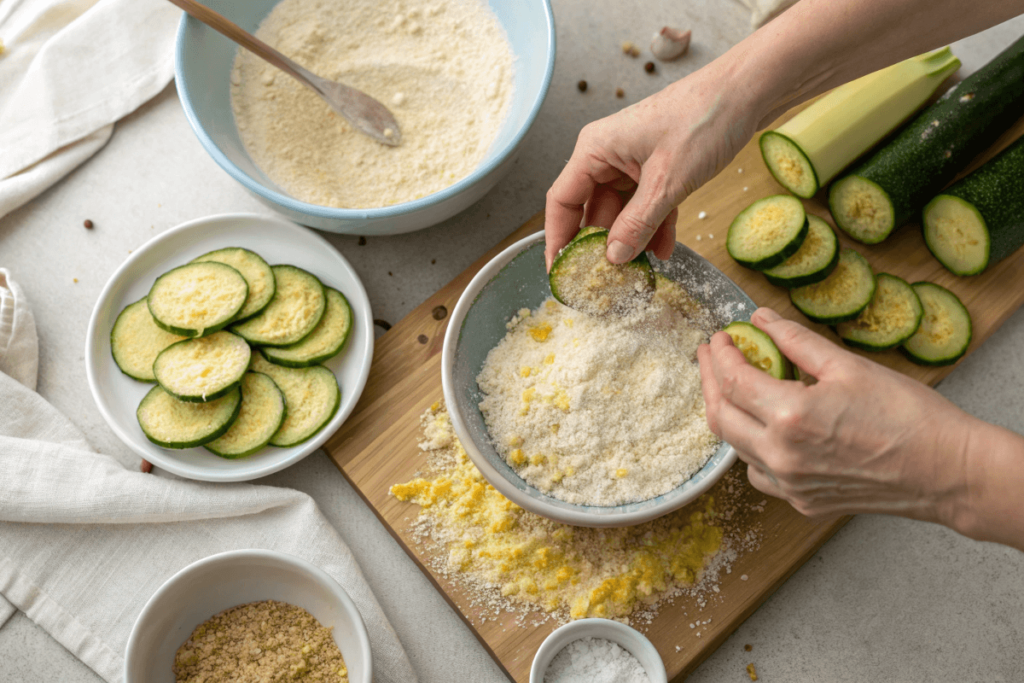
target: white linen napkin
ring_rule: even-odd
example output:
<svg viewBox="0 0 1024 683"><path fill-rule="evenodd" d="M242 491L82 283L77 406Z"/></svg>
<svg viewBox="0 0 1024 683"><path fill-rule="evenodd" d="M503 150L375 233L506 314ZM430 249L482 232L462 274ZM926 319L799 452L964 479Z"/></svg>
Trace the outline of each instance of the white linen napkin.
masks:
<svg viewBox="0 0 1024 683"><path fill-rule="evenodd" d="M31 312L23 293L6 269L0 269L0 528L0 593L108 682L123 681L123 657L131 627L146 601L165 580L192 561L226 550L249 548L272 549L304 558L336 578L356 604L368 629L377 683L411 683L417 678L395 633L368 586L353 555L310 497L295 490L247 484L209 484L165 478L128 470L111 457L92 450L76 427L32 389L36 380L37 348ZM0 599L0 623L10 616L11 608Z"/></svg>
<svg viewBox="0 0 1024 683"><path fill-rule="evenodd" d="M771 20L796 3L799 0L739 0L751 10L751 28L756 29Z"/></svg>
<svg viewBox="0 0 1024 683"><path fill-rule="evenodd" d="M0 217L29 201L98 151L112 135L112 124L161 91L173 77L173 49L176 27L181 11L165 0L6 0L0 6L0 151Z"/></svg>

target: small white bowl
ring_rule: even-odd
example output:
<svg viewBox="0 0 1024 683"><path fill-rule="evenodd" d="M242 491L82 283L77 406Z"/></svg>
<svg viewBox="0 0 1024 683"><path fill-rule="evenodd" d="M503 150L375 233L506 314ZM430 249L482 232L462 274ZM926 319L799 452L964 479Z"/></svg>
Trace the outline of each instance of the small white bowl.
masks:
<svg viewBox="0 0 1024 683"><path fill-rule="evenodd" d="M356 606L338 583L326 573L305 560L275 551L253 549L226 552L202 559L184 568L163 584L145 605L134 625L127 644L124 674L125 683L174 683L173 663L176 652L197 626L216 614L238 605L267 600L281 601L301 607L311 613L324 627L330 627L348 669L350 683L372 683L372 663L368 635Z"/></svg>
<svg viewBox="0 0 1024 683"><path fill-rule="evenodd" d="M667 683L667 673L663 662L655 647L647 638L633 628L612 620L591 618L571 622L555 630L545 639L535 655L530 672L530 683L544 683L544 677L554 657L571 643L584 638L602 638L615 643L631 653L640 663L647 674L651 683Z"/></svg>

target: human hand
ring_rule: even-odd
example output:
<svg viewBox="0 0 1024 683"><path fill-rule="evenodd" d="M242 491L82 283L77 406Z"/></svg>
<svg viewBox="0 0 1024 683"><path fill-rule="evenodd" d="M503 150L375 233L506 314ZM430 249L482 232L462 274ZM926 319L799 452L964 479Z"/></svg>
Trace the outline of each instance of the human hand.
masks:
<svg viewBox="0 0 1024 683"><path fill-rule="evenodd" d="M749 365L726 333L719 333L697 351L710 430L732 445L748 466L748 476L753 487L789 502L802 514L819 517L868 512L888 513L952 525L968 484L968 441L977 421L930 388L892 370L843 349L797 323L783 319L771 309L760 308L751 321L770 336L782 352L803 372L818 379L813 385L775 379Z"/></svg>
<svg viewBox="0 0 1024 683"><path fill-rule="evenodd" d="M547 267L583 224L610 228L607 257L611 263L623 263L637 256L646 246L662 259L670 257L675 244L676 205L725 167L752 136L761 118L758 98L742 85L727 86L723 67L714 63L636 104L583 127L571 158L548 192L545 218Z"/></svg>

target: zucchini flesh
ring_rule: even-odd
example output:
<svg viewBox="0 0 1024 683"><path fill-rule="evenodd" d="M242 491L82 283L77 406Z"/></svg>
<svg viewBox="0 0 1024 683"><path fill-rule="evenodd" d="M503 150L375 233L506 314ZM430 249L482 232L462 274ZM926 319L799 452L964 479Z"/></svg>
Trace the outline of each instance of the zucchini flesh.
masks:
<svg viewBox="0 0 1024 683"><path fill-rule="evenodd" d="M774 195L756 201L741 212L730 225L726 241L726 247L731 257L743 266L757 270L766 270L781 264L798 251L810 230L805 210L800 200L789 195Z"/></svg>
<svg viewBox="0 0 1024 683"><path fill-rule="evenodd" d="M839 172L876 144L920 108L946 78L959 67L960 61L946 48L908 59L845 84L834 89L773 131L767 131L759 138L762 156L770 172L782 186L799 197L810 198Z"/></svg>
<svg viewBox="0 0 1024 683"><path fill-rule="evenodd" d="M285 346L299 342L316 327L326 307L326 299L323 286L315 276L297 267L288 265L274 265L272 269L275 277L276 291L273 299L259 314L248 320L232 326L232 331L256 346Z"/></svg>
<svg viewBox="0 0 1024 683"><path fill-rule="evenodd" d="M777 379L789 379L791 374L788 362L768 335L750 323L743 321L734 321L722 330L731 336L734 344L741 352L750 364Z"/></svg>
<svg viewBox="0 0 1024 683"><path fill-rule="evenodd" d="M779 265L762 272L771 284L788 288L800 287L822 281L835 269L839 259L839 246L837 237L829 224L817 216L808 214L808 234L796 253Z"/></svg>
<svg viewBox="0 0 1024 683"><path fill-rule="evenodd" d="M219 398L236 387L244 376L250 361L251 350L245 340L229 332L221 331L205 337L186 340L173 344L159 354L152 366L156 380L166 391L182 401L205 402Z"/></svg>
<svg viewBox="0 0 1024 683"><path fill-rule="evenodd" d="M325 287L326 297L326 309L319 323L308 336L296 344L284 347L265 347L264 356L271 362L288 367L305 367L318 364L340 353L350 336L353 320L351 308L343 295L333 288Z"/></svg>
<svg viewBox="0 0 1024 683"><path fill-rule="evenodd" d="M885 239L892 231L918 216L921 209L974 158L1024 114L1024 37L998 55L993 60L949 91L938 101L924 110L885 144L833 185L829 194L829 204L837 225L854 239L867 243L876 243ZM859 179L877 187L877 193L860 186L851 189L846 186ZM877 216L891 213L891 220L881 221Z"/></svg>
<svg viewBox="0 0 1024 683"><path fill-rule="evenodd" d="M590 315L625 314L639 305L649 302L655 292L655 274L644 251L630 262L622 264L611 264L606 257L608 230L594 227L586 227L556 256L549 274L549 283L552 294L560 303Z"/></svg>
<svg viewBox="0 0 1024 683"><path fill-rule="evenodd" d="M836 333L847 345L869 351L881 351L897 347L912 336L918 330L923 314L923 307L915 290L903 279L887 273L878 273L876 277L876 290L871 302L856 319L837 325Z"/></svg>
<svg viewBox="0 0 1024 683"><path fill-rule="evenodd" d="M956 295L944 287L928 282L919 282L912 285L921 300L924 311L920 326L916 333L902 345L902 349L909 359L918 364L935 366L948 365L956 362L966 353L971 341L973 332L971 318L969 312Z"/></svg>
<svg viewBox="0 0 1024 683"><path fill-rule="evenodd" d="M248 286L248 293L246 301L236 317L235 322L251 317L263 309L273 298L275 290L275 281L272 269L262 257L250 250L238 247L229 247L209 252L194 259L191 263L200 262L219 262L234 268L243 276Z"/></svg>
<svg viewBox="0 0 1024 683"><path fill-rule="evenodd" d="M341 392L334 373L320 365L301 368L289 368L270 363L257 351L251 361L251 370L269 375L285 397L287 415L279 428L270 441L271 445L282 447L293 446L310 438L328 423L340 406Z"/></svg>
<svg viewBox="0 0 1024 683"><path fill-rule="evenodd" d="M870 266L863 256L851 249L841 249L839 262L834 270L824 281L790 290L790 298L795 307L811 320L819 323L833 325L856 318L869 304L875 292L876 282Z"/></svg>
<svg viewBox="0 0 1024 683"><path fill-rule="evenodd" d="M137 418L142 431L150 441L162 447L176 449L192 448L212 441L226 432L239 413L241 402L241 392L237 387L221 398L205 403L186 402L178 400L159 386L155 386L143 398L137 410Z"/></svg>
<svg viewBox="0 0 1024 683"><path fill-rule="evenodd" d="M242 401L238 415L227 431L220 437L203 445L206 449L219 456L229 459L243 458L260 450L267 445L285 419L286 411L284 395L269 376L255 372L248 372L244 377L241 384Z"/></svg>
<svg viewBox="0 0 1024 683"><path fill-rule="evenodd" d="M156 279L147 297L147 303L155 322L167 331L186 337L200 337L218 331L234 320L244 304L248 294L248 285L240 273L232 267L219 263L209 262L182 265L169 271Z"/></svg>
<svg viewBox="0 0 1024 683"><path fill-rule="evenodd" d="M1015 142L975 171L952 185L925 206L922 218L925 241L930 251L948 270L958 275L976 275L1015 252L1024 242L1024 137Z"/></svg>
<svg viewBox="0 0 1024 683"><path fill-rule="evenodd" d="M156 382L153 372L153 364L157 356L170 345L186 338L169 332L156 324L149 311L146 299L144 298L125 307L116 319L111 332L111 351L115 362L123 373L134 379L145 382Z"/></svg>

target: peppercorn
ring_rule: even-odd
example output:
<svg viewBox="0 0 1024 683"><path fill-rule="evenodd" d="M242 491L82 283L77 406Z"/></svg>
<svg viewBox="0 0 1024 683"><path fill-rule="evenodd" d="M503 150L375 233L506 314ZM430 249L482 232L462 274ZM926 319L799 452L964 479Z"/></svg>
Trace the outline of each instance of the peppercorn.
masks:
<svg viewBox="0 0 1024 683"><path fill-rule="evenodd" d="M443 320L447 316L448 312L447 308L443 305L438 305L433 309L432 314L433 318L438 321Z"/></svg>
<svg viewBox="0 0 1024 683"><path fill-rule="evenodd" d="M361 246L365 246L367 242L366 237L364 236L360 236L358 240L358 245Z"/></svg>
<svg viewBox="0 0 1024 683"><path fill-rule="evenodd" d="M586 80L580 80L577 84L578 90L581 92L586 92L588 85Z"/></svg>
<svg viewBox="0 0 1024 683"><path fill-rule="evenodd" d="M83 224L86 229L92 229L94 226L93 222L89 219L85 219Z"/></svg>
<svg viewBox="0 0 1024 683"><path fill-rule="evenodd" d="M648 74L654 73L655 69L655 65L653 61L649 61L644 65L644 69Z"/></svg>
<svg viewBox="0 0 1024 683"><path fill-rule="evenodd" d="M623 98L625 93L623 89L621 88L616 88L615 95L618 98Z"/></svg>
<svg viewBox="0 0 1024 683"><path fill-rule="evenodd" d="M425 344L428 342L428 338L425 334L421 334L417 337L417 341L421 344Z"/></svg>

